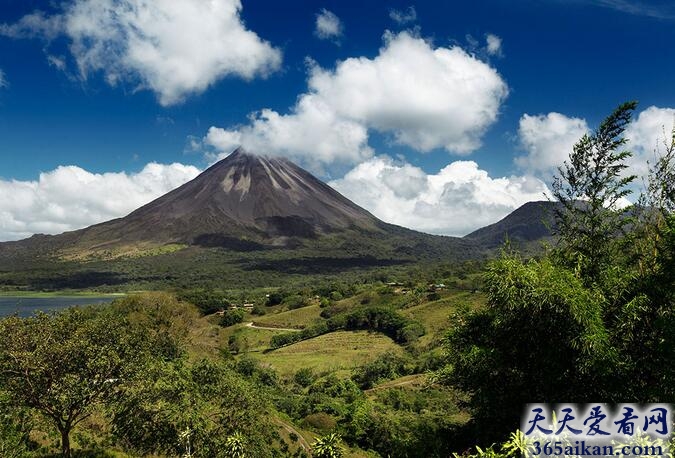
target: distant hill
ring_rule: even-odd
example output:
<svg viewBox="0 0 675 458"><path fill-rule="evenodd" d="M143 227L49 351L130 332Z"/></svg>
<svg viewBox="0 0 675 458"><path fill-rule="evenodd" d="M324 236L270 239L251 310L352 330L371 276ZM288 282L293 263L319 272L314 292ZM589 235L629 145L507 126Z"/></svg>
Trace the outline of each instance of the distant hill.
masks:
<svg viewBox="0 0 675 458"><path fill-rule="evenodd" d="M551 237L550 229L554 227L554 210L559 204L555 202L543 201L525 203L501 220L495 223L477 230L465 236L464 239L472 241L486 250L502 246L507 238L517 247L529 246L533 242L537 242Z"/></svg>

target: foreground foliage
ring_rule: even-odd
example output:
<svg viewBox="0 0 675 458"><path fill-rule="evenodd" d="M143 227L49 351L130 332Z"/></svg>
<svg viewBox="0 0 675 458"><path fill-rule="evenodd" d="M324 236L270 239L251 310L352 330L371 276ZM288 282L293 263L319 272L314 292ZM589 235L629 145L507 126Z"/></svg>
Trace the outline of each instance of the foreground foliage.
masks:
<svg viewBox="0 0 675 458"><path fill-rule="evenodd" d="M474 432L482 443L500 440L517 427L523 405L532 402L584 402L600 400L611 403L674 402L675 397L675 272L673 261L675 254L675 195L671 179L675 174L675 134L652 169L648 188L641 200L642 206L619 210L615 207L630 191L629 185L633 179L625 170L629 152L619 150L625 143L622 134L635 103L621 105L596 131L578 142L554 185L555 194L563 203L557 221L559 243L540 260L526 260L507 250L488 267L484 277L488 302L487 309L460 314L447 339L448 365L437 374L438 378L471 394L469 405L472 411Z"/></svg>
<svg viewBox="0 0 675 458"><path fill-rule="evenodd" d="M41 313L33 318L24 319L12 317L0 321L0 385L15 406L35 409L50 419L61 435L62 450L63 456L70 456L70 434L72 429L92 414L96 404L112 397L125 383L130 383L143 368L146 345L146 339L129 326L124 318L107 314L97 314L92 311L70 309L54 316Z"/></svg>

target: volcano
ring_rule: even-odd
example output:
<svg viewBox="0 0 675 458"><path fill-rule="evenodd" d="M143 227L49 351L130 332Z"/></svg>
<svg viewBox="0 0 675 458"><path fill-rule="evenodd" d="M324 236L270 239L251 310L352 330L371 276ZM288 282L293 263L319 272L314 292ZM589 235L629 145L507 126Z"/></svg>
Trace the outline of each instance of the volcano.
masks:
<svg viewBox="0 0 675 458"><path fill-rule="evenodd" d="M363 238L410 234L421 234L383 222L289 160L249 153L240 148L189 182L140 208L125 217L55 236L37 235L23 241L0 244L0 252L30 248L43 254L72 257L128 254L169 245L177 245L227 248L244 251L258 247L292 247L327 236L338 237L350 234Z"/></svg>
<svg viewBox="0 0 675 458"><path fill-rule="evenodd" d="M220 241L246 240L271 245L282 245L292 238L312 238L333 232L354 229L378 232L381 222L367 211L359 207L324 183L288 160L247 153L241 147L191 181L120 219L114 220L76 232L75 244L96 249L109 245L133 243L207 245L216 244Z"/></svg>

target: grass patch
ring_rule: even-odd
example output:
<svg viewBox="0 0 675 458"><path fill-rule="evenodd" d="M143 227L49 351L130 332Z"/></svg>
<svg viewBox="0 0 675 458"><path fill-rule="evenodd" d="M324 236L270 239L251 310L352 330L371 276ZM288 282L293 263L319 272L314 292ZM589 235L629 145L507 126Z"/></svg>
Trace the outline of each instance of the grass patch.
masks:
<svg viewBox="0 0 675 458"><path fill-rule="evenodd" d="M247 327L244 323L222 329L221 336L223 348L227 349L230 336L234 336L240 341L240 353L253 352L261 352L269 349L269 342L273 336L285 332L265 329L259 329Z"/></svg>
<svg viewBox="0 0 675 458"><path fill-rule="evenodd" d="M405 351L391 339L381 334L364 331L337 331L293 344L255 357L262 362L269 364L283 377L291 376L301 368L309 368L319 373L353 368L370 361L386 351L401 352Z"/></svg>
<svg viewBox="0 0 675 458"><path fill-rule="evenodd" d="M254 317L253 321L256 325L283 328L293 328L302 329L311 324L320 318L321 309L317 304L304 307L275 314L269 314L259 317Z"/></svg>
<svg viewBox="0 0 675 458"><path fill-rule="evenodd" d="M399 311L402 315L420 322L425 326L426 334L419 339L418 345L426 345L443 336L450 325L450 315L460 308L466 308L475 309L481 307L485 304L485 298L482 294L462 291L454 292L437 301L427 302Z"/></svg>

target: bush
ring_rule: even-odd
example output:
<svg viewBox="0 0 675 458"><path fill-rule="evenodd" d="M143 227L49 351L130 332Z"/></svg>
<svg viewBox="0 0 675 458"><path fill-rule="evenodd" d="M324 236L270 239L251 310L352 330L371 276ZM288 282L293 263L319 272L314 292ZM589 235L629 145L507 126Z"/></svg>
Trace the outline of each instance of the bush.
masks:
<svg viewBox="0 0 675 458"><path fill-rule="evenodd" d="M215 313L229 307L230 303L224 293L208 290L191 290L178 293L178 298L194 305L198 308L203 315L207 315Z"/></svg>
<svg viewBox="0 0 675 458"><path fill-rule="evenodd" d="M292 310L304 307L310 305L308 298L303 296L297 295L287 297L284 301L284 303L289 308L287 309Z"/></svg>
<svg viewBox="0 0 675 458"><path fill-rule="evenodd" d="M310 337L303 337L300 332L286 332L288 333L278 334L273 336L270 341L270 348L274 349L293 344L300 341Z"/></svg>
<svg viewBox="0 0 675 458"><path fill-rule="evenodd" d="M236 372L247 377L251 378L257 369L258 365L257 361L253 359L247 355L245 355L237 361L234 368Z"/></svg>
<svg viewBox="0 0 675 458"><path fill-rule="evenodd" d="M284 296L279 292L274 292L276 293L271 293L267 298L266 305L269 306L273 306L278 305L282 303L284 299Z"/></svg>
<svg viewBox="0 0 675 458"><path fill-rule="evenodd" d="M427 294L427 300L430 301L436 301L440 299L441 297L439 293L437 292L429 292L431 293Z"/></svg>
<svg viewBox="0 0 675 458"><path fill-rule="evenodd" d="M418 322L411 322L402 328L398 334L398 340L403 343L411 343L416 341L417 339L425 334L425 330L422 324Z"/></svg>
<svg viewBox="0 0 675 458"><path fill-rule="evenodd" d="M0 392L0 407L3 409L0 413L0 453L3 458L20 458L28 455L27 453L28 449L27 444L30 425L27 424L27 416L25 412L21 412L16 416L20 420L18 423L11 413L17 413L16 411L12 412L8 406L3 405L4 395Z"/></svg>
<svg viewBox="0 0 675 458"><path fill-rule="evenodd" d="M294 378L295 383L296 383L302 387L305 388L311 385L316 380L316 376L311 368L301 368L295 373Z"/></svg>
<svg viewBox="0 0 675 458"><path fill-rule="evenodd" d="M349 313L338 314L327 320L306 328L299 332L290 332L276 335L271 338L270 345L274 349L341 329L354 330L370 330L383 333L397 342L403 344L409 344L425 333L424 327L420 323L407 319L394 310L383 307L372 307L360 309ZM327 311L331 308L323 310Z"/></svg>
<svg viewBox="0 0 675 458"><path fill-rule="evenodd" d="M322 432L332 431L336 426L336 420L330 415L323 412L319 412L308 415L303 421L304 425L312 429L318 430Z"/></svg>
<svg viewBox="0 0 675 458"><path fill-rule="evenodd" d="M418 337L424 334L424 330L423 326L404 317L394 310L384 307L371 307L358 310L350 313L346 315L346 322L344 327L351 330L362 329L377 331L387 335L398 343L406 344L411 342ZM409 326L407 332L402 331Z"/></svg>
<svg viewBox="0 0 675 458"><path fill-rule="evenodd" d="M413 372L414 368L405 358L399 355L387 352L376 359L356 369L352 379L359 385L361 389L369 389L379 382L385 380L389 380L397 378L401 376L408 375Z"/></svg>
<svg viewBox="0 0 675 458"><path fill-rule="evenodd" d="M228 348L230 352L234 354L238 354L240 352L241 348L241 343L239 337L235 335L231 335L228 339Z"/></svg>
<svg viewBox="0 0 675 458"><path fill-rule="evenodd" d="M343 299L343 295L338 291L332 291L330 294L330 299L333 301L339 301Z"/></svg>
<svg viewBox="0 0 675 458"><path fill-rule="evenodd" d="M236 309L238 310L229 310L224 313L220 321L220 326L224 327L228 327L242 322L246 313L242 310Z"/></svg>

